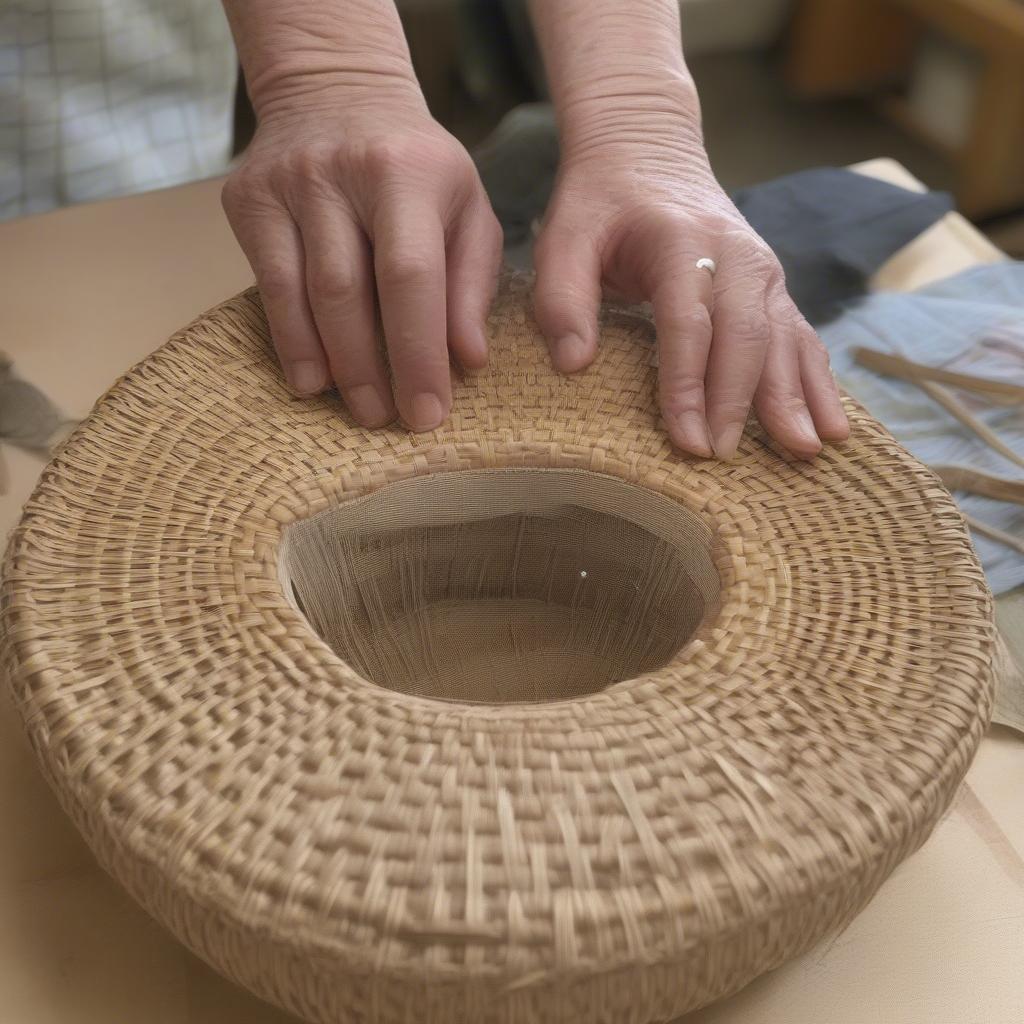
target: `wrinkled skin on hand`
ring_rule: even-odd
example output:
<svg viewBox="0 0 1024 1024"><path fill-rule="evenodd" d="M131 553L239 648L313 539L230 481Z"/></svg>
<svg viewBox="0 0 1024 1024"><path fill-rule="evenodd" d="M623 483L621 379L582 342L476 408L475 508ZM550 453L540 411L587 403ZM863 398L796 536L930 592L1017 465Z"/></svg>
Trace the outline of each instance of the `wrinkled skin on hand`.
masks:
<svg viewBox="0 0 1024 1024"><path fill-rule="evenodd" d="M253 145L224 188L224 210L256 274L280 361L293 388L300 394L316 394L334 382L356 421L373 428L400 416L412 429L431 430L446 418L451 407L450 356L469 369L486 363L484 324L500 264L502 235L471 159L460 144L432 119L417 91L368 89L279 104L264 112ZM822 344L790 300L777 259L730 202L714 178L690 120L622 118L603 112L599 119L579 118L564 152L558 183L536 247L536 314L558 368L566 373L584 370L597 352L597 310L603 291L653 303L659 343L659 395L667 431L677 447L701 456L733 457L751 402L768 433L795 455L811 458L824 442L844 439L849 430ZM694 264L709 256L719 267L714 277ZM387 361L377 342L378 308L387 349Z"/></svg>
<svg viewBox="0 0 1024 1024"><path fill-rule="evenodd" d="M471 159L462 146L430 117L421 99L383 100L379 94L361 105L349 94L298 103L264 117L243 163L224 186L223 203L231 225L255 272L278 355L291 386L300 394L318 393L334 382L354 418L367 427L383 426L399 413L410 427L424 431L440 425L452 406L449 353L467 368L482 367L487 357L484 325L501 260L501 232ZM394 385L377 341L378 304Z"/></svg>
<svg viewBox="0 0 1024 1024"><path fill-rule="evenodd" d="M535 250L537 320L549 340L554 364L566 373L582 370L594 359L597 343L597 310L603 292L653 304L659 345L659 397L666 427L676 446L701 456L733 457L751 404L765 429L792 454L809 459L820 450L822 442L844 440L850 433L824 347L787 294L782 268L771 250L742 217L714 179L699 138L684 123L645 123L639 118L621 125L604 121L592 131L580 133L564 153L558 181ZM715 276L695 265L703 256L715 260Z"/></svg>

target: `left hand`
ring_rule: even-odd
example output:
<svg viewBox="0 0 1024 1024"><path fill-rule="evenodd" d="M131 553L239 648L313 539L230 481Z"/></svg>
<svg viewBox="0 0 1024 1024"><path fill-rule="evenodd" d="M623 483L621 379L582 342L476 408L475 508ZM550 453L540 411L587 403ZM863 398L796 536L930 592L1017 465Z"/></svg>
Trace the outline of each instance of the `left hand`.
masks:
<svg viewBox="0 0 1024 1024"><path fill-rule="evenodd" d="M563 372L581 371L596 357L597 313L604 289L632 302L645 300L653 303L659 348L659 400L668 433L676 446L703 457L734 457L751 404L767 432L795 456L812 459L824 442L844 440L850 432L824 346L787 294L782 268L770 248L750 227L714 178L699 138L683 124L632 123L628 127L605 124L564 151L557 184L535 249L537 322L549 341L553 362ZM716 274L695 265L702 256L715 260Z"/></svg>

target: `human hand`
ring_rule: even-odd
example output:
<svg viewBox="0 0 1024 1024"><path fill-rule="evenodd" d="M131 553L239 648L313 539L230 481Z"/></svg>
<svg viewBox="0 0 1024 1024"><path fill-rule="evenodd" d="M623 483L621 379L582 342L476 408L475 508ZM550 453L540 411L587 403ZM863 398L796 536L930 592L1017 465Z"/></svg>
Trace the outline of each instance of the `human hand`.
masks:
<svg viewBox="0 0 1024 1024"><path fill-rule="evenodd" d="M626 121L609 112L605 103L593 119L577 109L570 141L564 149L558 182L536 245L536 319L549 340L554 366L567 373L584 369L596 355L598 306L604 290L629 300L653 303L659 350L659 399L668 434L678 447L704 457L733 458L751 405L768 433L797 457L812 458L824 442L844 440L850 432L824 346L789 297L778 259L730 201L712 175L694 119L663 112L633 113ZM718 266L714 275L695 265L706 256Z"/></svg>
<svg viewBox="0 0 1024 1024"><path fill-rule="evenodd" d="M256 136L242 163L225 185L222 202L233 230L255 272L277 354L294 391L314 395L335 383L355 420L372 428L392 421L397 408L408 427L429 431L443 422L451 407L450 351L465 368L481 368L487 357L484 322L492 299L501 257L501 232L471 159L462 146L432 119L417 89L345 89L290 90L285 102L264 104ZM377 305L387 349L387 360L378 342Z"/></svg>

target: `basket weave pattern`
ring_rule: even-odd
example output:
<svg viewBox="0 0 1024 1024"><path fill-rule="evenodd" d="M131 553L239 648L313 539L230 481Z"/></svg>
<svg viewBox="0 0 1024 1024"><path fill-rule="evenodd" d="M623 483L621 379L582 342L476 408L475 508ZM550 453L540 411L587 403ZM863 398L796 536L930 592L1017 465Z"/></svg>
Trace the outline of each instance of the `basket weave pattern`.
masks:
<svg viewBox="0 0 1024 1024"><path fill-rule="evenodd" d="M851 919L899 861L925 840L965 772L989 717L993 634L990 598L957 509L943 487L862 410L848 402L854 436L809 464L787 460L753 424L732 464L680 458L658 426L650 351L642 324L606 323L597 366L577 379L555 375L516 290L494 312L491 369L457 385L452 420L429 436L355 428L333 398L291 399L273 359L257 295L247 292L201 318L115 385L48 468L8 549L0 608L2 666L46 777L105 867L189 946L236 981L313 1021L636 1024L667 1020L735 990ZM429 474L522 469L585 470L674 500L704 525L720 584L719 604L664 668L565 700L475 705L396 691L365 680L320 638L281 588L280 553L287 528L338 504Z"/></svg>

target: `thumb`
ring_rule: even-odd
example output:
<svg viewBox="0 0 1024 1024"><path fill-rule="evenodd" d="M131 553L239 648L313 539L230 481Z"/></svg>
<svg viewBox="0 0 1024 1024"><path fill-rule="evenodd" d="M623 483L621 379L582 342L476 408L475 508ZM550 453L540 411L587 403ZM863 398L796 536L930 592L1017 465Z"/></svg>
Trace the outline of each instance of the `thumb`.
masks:
<svg viewBox="0 0 1024 1024"><path fill-rule="evenodd" d="M582 370L593 361L597 348L597 316L601 298L601 263L594 241L583 232L551 227L542 232L534 251L536 282L534 295L535 315L538 325L547 339L553 364L559 371L569 373Z"/></svg>

